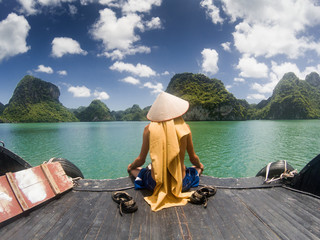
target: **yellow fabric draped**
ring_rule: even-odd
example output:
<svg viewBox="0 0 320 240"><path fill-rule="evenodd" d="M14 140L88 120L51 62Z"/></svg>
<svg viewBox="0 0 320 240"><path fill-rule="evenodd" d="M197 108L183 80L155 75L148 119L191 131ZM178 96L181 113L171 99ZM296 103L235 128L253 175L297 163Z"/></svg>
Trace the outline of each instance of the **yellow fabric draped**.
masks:
<svg viewBox="0 0 320 240"><path fill-rule="evenodd" d="M150 136L150 156L155 177L156 186L152 195L145 198L153 211L158 211L165 208L176 206L186 205L190 196L191 196L192 192L188 192L182 193L182 180L181 163L179 155L180 149L180 139L190 133L190 129L181 117L176 119L163 122L151 122L149 126Z"/></svg>

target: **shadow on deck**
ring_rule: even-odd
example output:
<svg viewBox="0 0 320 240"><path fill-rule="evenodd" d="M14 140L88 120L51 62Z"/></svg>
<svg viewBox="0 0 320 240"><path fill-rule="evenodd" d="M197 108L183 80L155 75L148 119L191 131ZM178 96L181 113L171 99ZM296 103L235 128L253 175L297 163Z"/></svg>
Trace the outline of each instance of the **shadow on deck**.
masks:
<svg viewBox="0 0 320 240"><path fill-rule="evenodd" d="M281 187L254 188L262 184L263 178L246 178L236 179L228 178L224 179L202 176L199 184L220 186L215 196L210 198L206 209L199 205L188 204L182 207L175 207L156 212L152 212L142 197L149 192L129 189L133 185L130 178L124 178L113 180L80 180L73 190L28 213L1 227L0 232L1 239L150 239L320 239L320 199L292 191ZM133 197L139 207L138 211L132 214L125 214L121 217L116 203L112 201L110 189L124 189ZM232 189L234 186L241 189Z"/></svg>

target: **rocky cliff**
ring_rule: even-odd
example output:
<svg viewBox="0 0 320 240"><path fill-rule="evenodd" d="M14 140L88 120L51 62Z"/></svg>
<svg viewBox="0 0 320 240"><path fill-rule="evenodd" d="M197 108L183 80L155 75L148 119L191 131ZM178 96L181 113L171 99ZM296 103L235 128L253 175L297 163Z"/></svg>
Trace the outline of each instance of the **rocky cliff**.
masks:
<svg viewBox="0 0 320 240"><path fill-rule="evenodd" d="M57 86L53 84L34 77L27 75L20 81L14 91L13 95L8 104L3 111L2 116L3 121L8 122L56 122L73 121L77 121L74 115L67 110L59 101L60 92Z"/></svg>
<svg viewBox="0 0 320 240"><path fill-rule="evenodd" d="M76 117L81 121L86 122L90 122L107 121L114 120L114 119L111 115L109 108L102 102L99 100L93 100L89 106L85 108L82 108L75 112Z"/></svg>
<svg viewBox="0 0 320 240"><path fill-rule="evenodd" d="M271 97L267 100L263 101L256 106L257 110L253 117L255 119L311 119L320 118L320 76L316 73L312 73L307 76L305 80L301 80L293 73L286 73L276 86Z"/></svg>
<svg viewBox="0 0 320 240"><path fill-rule="evenodd" d="M189 111L185 115L185 120L247 120L247 107L249 104L244 100L238 100L230 93L226 89L223 83L217 79L210 79L202 74L184 73L182 74L176 74L171 80L167 88L166 92L170 93L189 101L190 105Z"/></svg>
<svg viewBox="0 0 320 240"><path fill-rule="evenodd" d="M115 120L120 121L147 121L147 120L146 116L150 107L147 107L143 109L141 109L139 105L135 104L132 107L127 109L123 111L112 111L112 113L111 113L114 117Z"/></svg>

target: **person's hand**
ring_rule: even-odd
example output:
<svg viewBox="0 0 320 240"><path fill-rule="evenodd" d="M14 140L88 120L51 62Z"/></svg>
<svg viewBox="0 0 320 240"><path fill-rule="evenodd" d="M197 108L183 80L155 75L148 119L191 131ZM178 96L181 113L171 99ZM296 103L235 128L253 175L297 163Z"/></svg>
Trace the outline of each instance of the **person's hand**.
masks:
<svg viewBox="0 0 320 240"><path fill-rule="evenodd" d="M204 169L204 165L201 163L200 162L200 167L201 171L200 175L203 173Z"/></svg>
<svg viewBox="0 0 320 240"><path fill-rule="evenodd" d="M132 169L132 164L129 164L127 168L127 171L129 174Z"/></svg>

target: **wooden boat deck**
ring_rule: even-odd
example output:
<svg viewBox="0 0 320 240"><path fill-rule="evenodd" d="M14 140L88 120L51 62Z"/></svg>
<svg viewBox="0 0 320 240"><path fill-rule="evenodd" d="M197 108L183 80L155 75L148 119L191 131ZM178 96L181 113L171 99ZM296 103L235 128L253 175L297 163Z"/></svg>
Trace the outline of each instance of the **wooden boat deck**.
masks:
<svg viewBox="0 0 320 240"><path fill-rule="evenodd" d="M210 198L206 209L199 205L188 204L182 207L175 207L152 213L148 204L142 198L150 193L146 191L137 191L131 188L126 190L134 199L137 203L139 208L137 212L120 216L116 203L112 201L110 189L128 188L133 185L131 178L123 178L115 180L80 180L75 188L69 192L7 223L0 228L0 239L120 239L300 239L320 239L320 199L307 195L295 192L282 187L262 188L254 188L262 184L263 178L220 179L202 175L200 184L220 186L225 188L219 188L215 196ZM231 189L237 187L241 189Z"/></svg>

